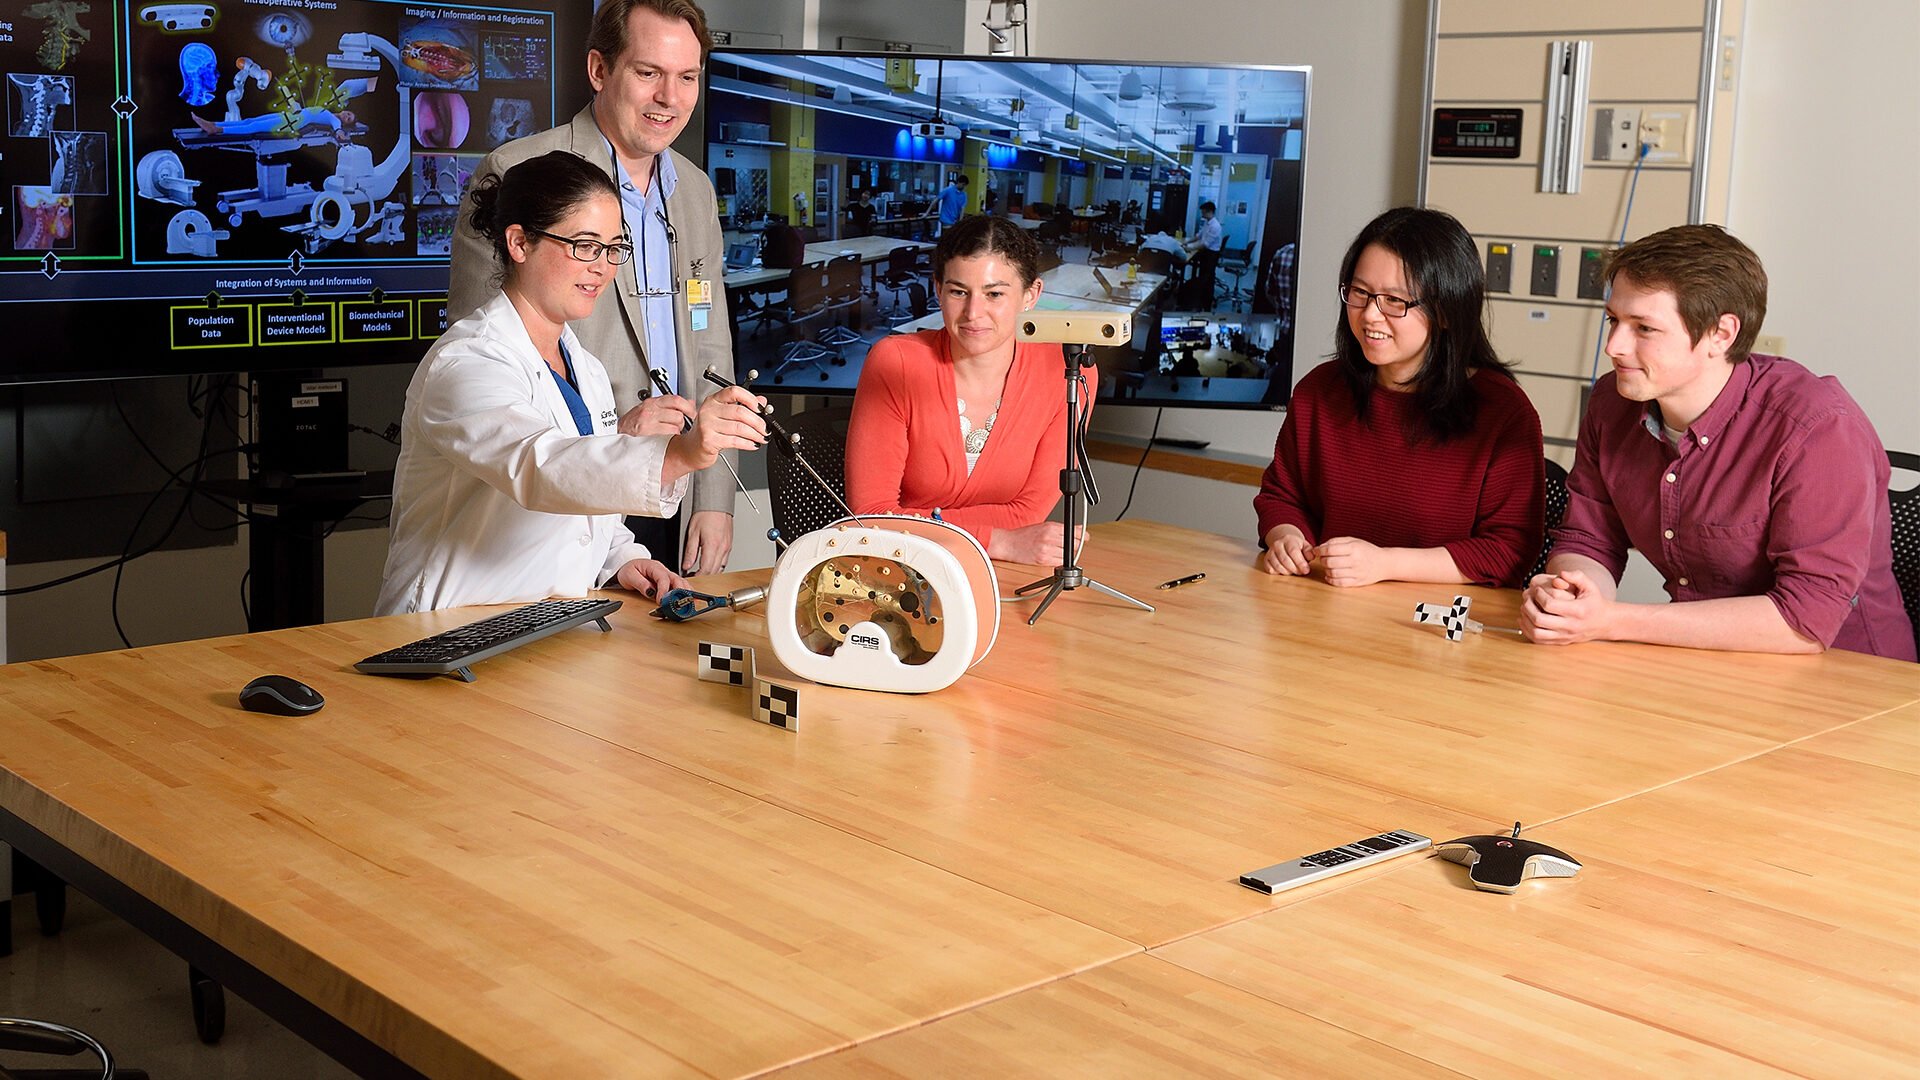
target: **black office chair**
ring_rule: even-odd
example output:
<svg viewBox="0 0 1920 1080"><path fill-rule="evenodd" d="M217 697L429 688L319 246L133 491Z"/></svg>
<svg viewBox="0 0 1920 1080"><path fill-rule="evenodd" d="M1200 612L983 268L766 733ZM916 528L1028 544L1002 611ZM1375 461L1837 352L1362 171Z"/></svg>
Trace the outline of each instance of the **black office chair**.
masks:
<svg viewBox="0 0 1920 1080"><path fill-rule="evenodd" d="M1218 262L1216 272L1231 273L1234 279L1231 287L1226 286L1224 282L1216 282L1216 294L1221 296L1231 308L1237 310L1244 304L1250 305L1252 293L1243 286L1243 277L1254 267L1253 254L1258 241L1250 240L1237 254L1230 251L1224 252Z"/></svg>
<svg viewBox="0 0 1920 1080"><path fill-rule="evenodd" d="M1567 485L1567 471L1555 461L1549 458L1545 462L1545 520L1546 528L1542 549L1530 575L1543 574L1554 543L1553 530L1562 522L1569 503L1569 493Z"/></svg>
<svg viewBox="0 0 1920 1080"><path fill-rule="evenodd" d="M1920 481L1905 489L1890 489L1891 529L1894 574L1903 599L1905 609L1914 626L1916 638L1920 640ZM1888 451L1889 464L1896 469L1920 473L1920 455L1904 452Z"/></svg>
<svg viewBox="0 0 1920 1080"><path fill-rule="evenodd" d="M815 337L817 342L836 351L830 362L843 367L847 361L839 352L849 345L863 342L861 310L864 300L862 259L857 255L843 255L830 260L827 265L828 316L835 319L846 317L848 325L835 324L826 328Z"/></svg>
<svg viewBox="0 0 1920 1080"><path fill-rule="evenodd" d="M838 503L826 494L795 460L776 450L765 455L774 524L789 542L846 516ZM784 423L789 432L800 436L799 451L843 500L845 496L846 435L852 411L850 406L833 406L801 413Z"/></svg>
<svg viewBox="0 0 1920 1080"><path fill-rule="evenodd" d="M879 278L880 286L892 292L892 304L886 315L888 324L894 327L926 315L928 292L927 276L920 263L920 249L909 245L894 247L889 255L885 270ZM908 297L909 303L903 307L901 301L902 293Z"/></svg>
<svg viewBox="0 0 1920 1080"><path fill-rule="evenodd" d="M1044 220L1034 232L1035 239L1043 251L1054 258L1057 263L1064 260L1064 251L1069 239L1073 220L1069 213L1057 213Z"/></svg>
<svg viewBox="0 0 1920 1080"><path fill-rule="evenodd" d="M96 1075L103 1080L149 1080L146 1071L118 1069L109 1051L98 1041L86 1033L67 1026L39 1020L0 1017L0 1049L15 1053L36 1054L70 1057L86 1053L92 1053L101 1063L98 1074L71 1069L0 1069L0 1078L7 1080L75 1080Z"/></svg>
<svg viewBox="0 0 1920 1080"><path fill-rule="evenodd" d="M824 321L830 312L831 295L826 263L810 263L790 270L785 306L776 313L796 335L779 349L780 361L770 375L774 384L781 384L792 369L808 367L818 369L821 382L829 378L828 362L837 355L835 350L807 337L801 326Z"/></svg>

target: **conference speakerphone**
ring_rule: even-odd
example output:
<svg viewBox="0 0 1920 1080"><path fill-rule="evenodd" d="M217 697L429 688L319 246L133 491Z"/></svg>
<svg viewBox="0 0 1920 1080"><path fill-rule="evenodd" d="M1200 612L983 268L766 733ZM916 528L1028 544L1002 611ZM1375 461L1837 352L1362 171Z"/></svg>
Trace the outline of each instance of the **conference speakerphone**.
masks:
<svg viewBox="0 0 1920 1080"><path fill-rule="evenodd" d="M1403 830L1394 830L1291 860L1245 874L1239 878L1240 884L1257 891L1273 894L1346 872L1432 847L1431 838Z"/></svg>

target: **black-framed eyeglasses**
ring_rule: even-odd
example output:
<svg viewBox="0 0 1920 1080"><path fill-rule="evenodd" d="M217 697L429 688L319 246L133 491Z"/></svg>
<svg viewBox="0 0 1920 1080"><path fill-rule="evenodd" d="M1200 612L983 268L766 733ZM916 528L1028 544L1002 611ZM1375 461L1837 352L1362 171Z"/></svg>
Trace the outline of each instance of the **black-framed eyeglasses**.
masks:
<svg viewBox="0 0 1920 1080"><path fill-rule="evenodd" d="M604 254L609 264L617 266L629 262L634 256L634 246L625 242L607 243L591 239L567 237L542 230L528 229L532 234L568 245L572 257L578 261L592 263Z"/></svg>
<svg viewBox="0 0 1920 1080"><path fill-rule="evenodd" d="M1352 285L1342 285L1339 291L1343 303L1349 308L1364 309L1371 302L1388 318L1403 318L1411 310L1422 305L1424 300L1412 300L1391 294L1371 292Z"/></svg>

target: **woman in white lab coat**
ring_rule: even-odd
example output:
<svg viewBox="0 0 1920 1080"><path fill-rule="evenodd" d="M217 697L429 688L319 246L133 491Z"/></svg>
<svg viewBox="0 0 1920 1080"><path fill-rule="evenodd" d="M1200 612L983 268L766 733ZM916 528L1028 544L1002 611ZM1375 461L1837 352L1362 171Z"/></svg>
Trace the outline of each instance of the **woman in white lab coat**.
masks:
<svg viewBox="0 0 1920 1080"><path fill-rule="evenodd" d="M686 583L634 541L622 515L671 516L687 490L689 474L710 466L721 449L752 450L765 442L765 428L752 396L737 387L714 393L697 407L678 397L620 416L602 363L584 349L566 323L586 317L602 290L614 283L615 267L632 257L615 188L606 173L570 152L558 151L525 161L473 192L471 221L491 241L505 271L500 294L448 330L426 355L408 389L395 480L390 548L376 613L390 614L468 605L525 602L618 585L650 597Z"/></svg>

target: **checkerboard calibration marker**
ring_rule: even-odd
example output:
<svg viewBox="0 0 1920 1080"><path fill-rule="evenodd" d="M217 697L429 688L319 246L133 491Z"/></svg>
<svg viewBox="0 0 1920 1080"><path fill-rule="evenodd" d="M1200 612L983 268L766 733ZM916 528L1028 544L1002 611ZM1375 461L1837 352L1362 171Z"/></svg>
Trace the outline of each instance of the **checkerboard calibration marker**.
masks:
<svg viewBox="0 0 1920 1080"><path fill-rule="evenodd" d="M701 680L742 687L749 686L755 682L753 648L716 642L700 641L698 647L697 674Z"/></svg>
<svg viewBox="0 0 1920 1080"><path fill-rule="evenodd" d="M1416 604L1414 618L1417 623L1438 623L1444 630L1448 641L1460 641L1468 630L1479 634L1484 628L1483 624L1468 617L1471 606L1471 599L1463 595L1455 596L1450 606L1426 603Z"/></svg>
<svg viewBox="0 0 1920 1080"><path fill-rule="evenodd" d="M757 678L753 682L753 698L750 710L751 719L792 732L797 731L799 691L796 687Z"/></svg>

